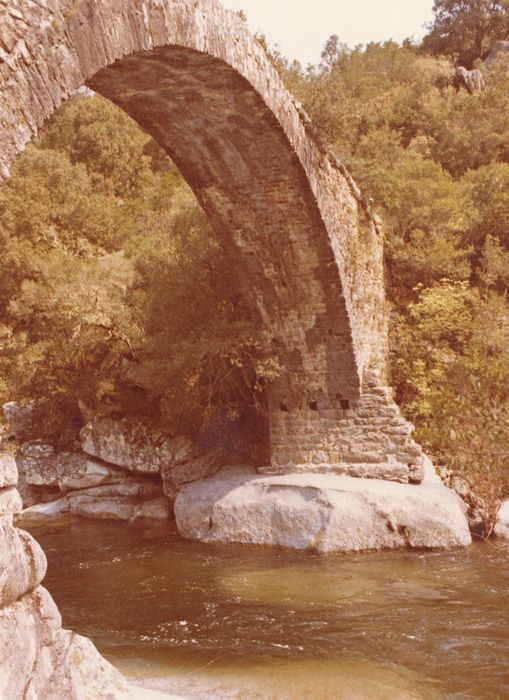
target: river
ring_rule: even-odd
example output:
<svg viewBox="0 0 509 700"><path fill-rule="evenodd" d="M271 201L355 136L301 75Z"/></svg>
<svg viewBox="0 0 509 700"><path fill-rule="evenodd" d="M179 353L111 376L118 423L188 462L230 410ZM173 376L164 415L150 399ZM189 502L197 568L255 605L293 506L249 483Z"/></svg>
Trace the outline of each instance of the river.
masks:
<svg viewBox="0 0 509 700"><path fill-rule="evenodd" d="M141 526L67 518L27 527L44 547L50 564L45 584L60 607L65 625L91 638L102 653L133 681L195 699L276 700L390 700L426 698L489 699L509 698L509 544L475 544L467 550L448 552L388 552L325 556L260 547L208 545L183 541L171 526Z"/></svg>

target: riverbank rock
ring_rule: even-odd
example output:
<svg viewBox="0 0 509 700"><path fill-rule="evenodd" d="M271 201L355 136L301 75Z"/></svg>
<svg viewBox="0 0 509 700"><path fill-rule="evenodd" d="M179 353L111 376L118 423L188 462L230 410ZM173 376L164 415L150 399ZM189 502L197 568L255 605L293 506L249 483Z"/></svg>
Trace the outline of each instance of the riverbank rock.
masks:
<svg viewBox="0 0 509 700"><path fill-rule="evenodd" d="M114 484L126 479L126 471L94 460L90 456L82 452L73 453L65 452L59 454L56 459L56 469L58 486L63 493L83 489L99 486L105 484Z"/></svg>
<svg viewBox="0 0 509 700"><path fill-rule="evenodd" d="M17 520L17 524L23 527L27 523L34 521L43 520L47 518L55 518L69 512L69 504L68 499L64 497L47 503L36 504L24 509Z"/></svg>
<svg viewBox="0 0 509 700"><path fill-rule="evenodd" d="M488 508L485 502L469 485L465 478L459 473L442 468L441 473L442 480L446 486L455 492L465 503L467 510L467 515L469 526L471 533L476 535L485 536L487 524L489 521Z"/></svg>
<svg viewBox="0 0 509 700"><path fill-rule="evenodd" d="M93 420L84 427L81 432L82 447L85 452L106 462L130 471L149 474L160 473L163 479L165 493L169 498L173 498L177 490L184 484L199 480L217 472L221 465L221 455L219 451L205 452L188 438L183 436L171 437L163 433L152 430L140 423L125 419L114 419L110 417L101 417Z"/></svg>
<svg viewBox="0 0 509 700"><path fill-rule="evenodd" d="M160 495L161 491L160 487L145 495L144 500L138 496L131 496L96 494L89 492L94 490L75 492L67 496L68 510L70 514L94 519L132 521L143 519L167 519L171 517L172 513L171 503L164 496Z"/></svg>
<svg viewBox="0 0 509 700"><path fill-rule="evenodd" d="M62 629L60 613L50 595L43 587L38 588L0 612L0 698L10 699L53 700L68 698L74 700L135 700L142 696L138 689L132 687L116 669L100 655L91 641L75 633ZM170 697L163 694L155 694L154 698Z"/></svg>
<svg viewBox="0 0 509 700"><path fill-rule="evenodd" d="M0 608L4 607L13 603L21 597L38 586L46 575L46 558L41 548L29 533L12 526L11 518L1 517L0 522ZM9 697L1 694L1 679L0 682L0 698Z"/></svg>
<svg viewBox="0 0 509 700"><path fill-rule="evenodd" d="M19 472L24 475L26 483L32 486L38 486L58 488L58 480L56 466L56 459L55 450L52 445L43 443L38 441L30 441L22 444L17 460Z"/></svg>
<svg viewBox="0 0 509 700"><path fill-rule="evenodd" d="M200 454L188 454L187 459L179 459L177 451L173 461L163 467L161 474L164 484L164 489L169 495L174 491L176 491L186 484L202 480L216 473L222 467L222 454L218 451L211 451Z"/></svg>
<svg viewBox="0 0 509 700"><path fill-rule="evenodd" d="M10 437L14 437L24 441L36 431L36 401L29 401L25 403L11 402L4 404L2 408L7 427L7 433Z"/></svg>
<svg viewBox="0 0 509 700"><path fill-rule="evenodd" d="M99 417L90 422L82 429L80 434L83 450L90 455L97 457L104 461L131 471L145 473L160 473L162 467L173 459L175 449L174 440L165 434L150 429L138 422L127 419L114 419L110 417Z"/></svg>
<svg viewBox="0 0 509 700"><path fill-rule="evenodd" d="M0 455L0 488L16 486L18 479L18 472L15 459L10 455Z"/></svg>
<svg viewBox="0 0 509 700"><path fill-rule="evenodd" d="M472 542L462 502L457 495L443 485L433 472L419 485L408 485L391 482L321 474L299 474L263 477L246 467L227 467L211 478L185 486L177 496L174 506L177 526L181 535L187 538L209 542L229 542L273 545L320 552L351 551L404 547L417 548L440 548L466 546Z"/></svg>
<svg viewBox="0 0 509 700"><path fill-rule="evenodd" d="M504 538L509 540L509 500L505 500L501 505L499 509L497 517L497 521L494 530L494 534L498 537Z"/></svg>

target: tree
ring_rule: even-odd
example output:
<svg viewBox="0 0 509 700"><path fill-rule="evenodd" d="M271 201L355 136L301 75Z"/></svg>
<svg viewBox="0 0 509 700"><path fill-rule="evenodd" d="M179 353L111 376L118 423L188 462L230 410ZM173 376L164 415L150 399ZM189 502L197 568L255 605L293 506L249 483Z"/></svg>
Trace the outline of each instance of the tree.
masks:
<svg viewBox="0 0 509 700"><path fill-rule="evenodd" d="M334 34L328 38L321 54L321 65L325 71L331 71L342 55L346 55L349 53L346 44L340 41L338 35Z"/></svg>
<svg viewBox="0 0 509 700"><path fill-rule="evenodd" d="M423 41L423 49L437 55L452 55L457 56L458 62L472 69L475 59L484 58L491 49L495 39L505 39L509 30L509 0L435 0L433 8L434 19L430 27L430 32Z"/></svg>

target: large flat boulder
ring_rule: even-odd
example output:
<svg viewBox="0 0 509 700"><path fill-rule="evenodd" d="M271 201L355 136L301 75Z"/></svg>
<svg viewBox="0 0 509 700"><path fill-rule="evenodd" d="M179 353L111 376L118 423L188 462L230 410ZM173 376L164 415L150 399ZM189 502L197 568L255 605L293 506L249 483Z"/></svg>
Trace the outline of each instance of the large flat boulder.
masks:
<svg viewBox="0 0 509 700"><path fill-rule="evenodd" d="M298 474L274 476L261 476L248 467L227 467L211 478L184 486L177 496L174 506L177 526L181 535L187 538L209 542L261 544L322 552L369 550L387 548L441 548L465 546L472 542L461 498L443 485L434 472L428 473L422 484L416 485L324 474Z"/></svg>

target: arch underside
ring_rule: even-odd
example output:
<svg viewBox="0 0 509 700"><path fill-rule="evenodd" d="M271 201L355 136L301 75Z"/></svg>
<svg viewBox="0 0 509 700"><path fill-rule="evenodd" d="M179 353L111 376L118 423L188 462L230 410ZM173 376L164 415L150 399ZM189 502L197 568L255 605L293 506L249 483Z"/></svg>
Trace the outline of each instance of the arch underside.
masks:
<svg viewBox="0 0 509 700"><path fill-rule="evenodd" d="M213 223L230 264L232 284L236 284L259 321L266 347L279 357L285 372L271 392L271 401L293 410L303 408L318 395L332 406L339 398L354 399L359 395L359 379L347 312L333 251L304 171L284 132L274 115L251 85L229 65L208 55L177 46L167 46L123 58L96 74L87 85L125 110L167 151L194 191L201 205Z"/></svg>

